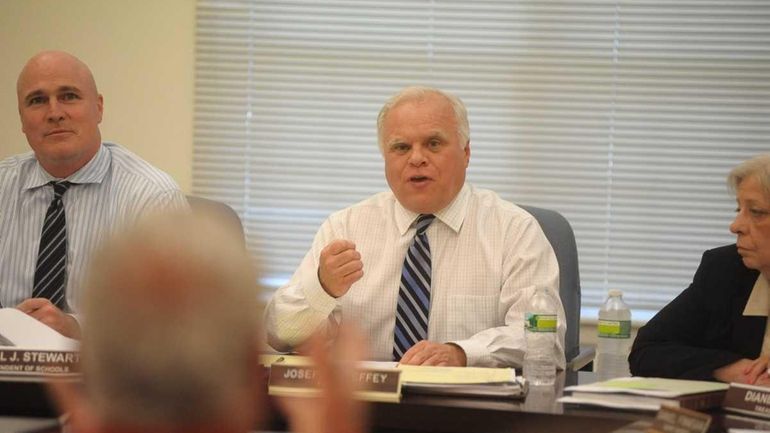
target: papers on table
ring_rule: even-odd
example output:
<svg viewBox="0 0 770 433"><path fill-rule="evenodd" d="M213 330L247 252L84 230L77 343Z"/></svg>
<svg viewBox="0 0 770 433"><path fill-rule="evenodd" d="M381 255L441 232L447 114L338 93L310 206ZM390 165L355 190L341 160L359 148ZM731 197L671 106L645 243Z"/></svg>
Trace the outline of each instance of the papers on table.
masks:
<svg viewBox="0 0 770 433"><path fill-rule="evenodd" d="M79 346L78 341L64 336L41 322L15 308L2 308L0 311L0 348L5 347L13 347L25 349L67 351L77 350Z"/></svg>
<svg viewBox="0 0 770 433"><path fill-rule="evenodd" d="M655 411L660 409L661 405L667 405L696 410L700 410L721 406L728 384L713 382L671 379L635 377L614 379L597 383L567 387L564 391L572 391L571 395L561 397L558 401L564 403L588 404L612 408Z"/></svg>
<svg viewBox="0 0 770 433"><path fill-rule="evenodd" d="M5 376L22 377L38 377L51 375L64 376L74 376L79 374L79 344L77 340L67 338L46 325L15 308L1 308L0 313L0 374Z"/></svg>
<svg viewBox="0 0 770 433"><path fill-rule="evenodd" d="M406 393L486 397L509 398L524 398L527 390L526 382L522 378L517 376L513 368L451 367L413 366L401 365L398 367L402 372L403 387Z"/></svg>

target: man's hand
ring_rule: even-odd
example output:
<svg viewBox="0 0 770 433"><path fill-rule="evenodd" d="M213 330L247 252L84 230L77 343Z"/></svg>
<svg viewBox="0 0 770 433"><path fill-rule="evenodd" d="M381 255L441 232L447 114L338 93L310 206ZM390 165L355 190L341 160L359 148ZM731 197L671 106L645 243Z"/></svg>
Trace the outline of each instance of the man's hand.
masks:
<svg viewBox="0 0 770 433"><path fill-rule="evenodd" d="M412 365L460 366L466 366L467 362L466 354L463 349L456 345L451 343L442 344L424 340L422 340L410 348L404 355L400 361L401 364Z"/></svg>
<svg viewBox="0 0 770 433"><path fill-rule="evenodd" d="M17 305L16 308L27 314L55 330L66 337L80 339L80 327L76 319L70 315L65 313L57 307L53 305L49 299L43 298L30 298Z"/></svg>
<svg viewBox="0 0 770 433"><path fill-rule="evenodd" d="M310 338L306 345L309 355L315 366L318 379L320 395L313 397L279 397L277 401L281 409L285 414L291 431L299 433L362 433L368 430L364 427L366 423L367 408L362 401L354 399L353 395L359 386L351 373L352 366L366 358L366 345L364 339L357 331L341 325L338 339L330 346L324 335L317 334Z"/></svg>
<svg viewBox="0 0 770 433"><path fill-rule="evenodd" d="M768 356L761 356L755 360L747 359L742 359L726 366L716 369L713 374L716 379L723 382L733 382L750 384L754 384L763 374L767 380Z"/></svg>
<svg viewBox="0 0 770 433"><path fill-rule="evenodd" d="M360 253L356 251L354 242L346 240L334 240L321 251L319 262L318 276L321 284L325 291L330 295L336 298L342 296L348 291L352 284L359 280L363 275L363 266Z"/></svg>

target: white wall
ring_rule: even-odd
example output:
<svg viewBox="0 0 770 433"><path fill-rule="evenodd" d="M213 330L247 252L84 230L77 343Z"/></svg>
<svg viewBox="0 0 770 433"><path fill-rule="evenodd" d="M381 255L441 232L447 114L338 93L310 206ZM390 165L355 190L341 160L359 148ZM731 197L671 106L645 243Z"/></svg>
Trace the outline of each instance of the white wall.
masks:
<svg viewBox="0 0 770 433"><path fill-rule="evenodd" d="M93 71L99 90L104 95L105 113L101 127L103 139L120 143L173 176L184 190L189 192L191 186L194 56L195 0L137 0L125 1L103 0L0 0L0 56L3 65L0 69L0 159L29 149L21 131L17 108L16 79L26 60L37 52L46 49L65 50L81 58Z"/></svg>

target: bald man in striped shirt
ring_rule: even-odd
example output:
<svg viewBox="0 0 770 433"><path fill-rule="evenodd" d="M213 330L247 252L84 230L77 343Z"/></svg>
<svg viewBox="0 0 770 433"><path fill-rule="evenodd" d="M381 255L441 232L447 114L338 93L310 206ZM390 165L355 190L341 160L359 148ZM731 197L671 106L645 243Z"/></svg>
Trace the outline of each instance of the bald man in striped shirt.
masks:
<svg viewBox="0 0 770 433"><path fill-rule="evenodd" d="M44 51L32 57L22 69L17 82L18 106L22 128L32 151L0 161L0 302L3 307L16 307L66 336L79 338L80 330L76 315L80 288L91 253L102 239L115 229L134 222L143 214L154 209L187 208L184 195L171 177L117 144L102 142L99 126L103 112L103 97L98 92L92 73L84 63L70 54L58 51Z"/></svg>

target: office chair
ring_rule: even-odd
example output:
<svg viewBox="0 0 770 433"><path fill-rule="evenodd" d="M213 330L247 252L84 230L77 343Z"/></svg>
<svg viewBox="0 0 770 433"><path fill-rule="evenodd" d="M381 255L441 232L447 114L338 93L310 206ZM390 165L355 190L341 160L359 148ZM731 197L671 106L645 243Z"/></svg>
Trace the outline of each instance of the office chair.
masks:
<svg viewBox="0 0 770 433"><path fill-rule="evenodd" d="M565 353L568 370L576 371L588 365L594 359L595 351L593 347L581 348L579 336L580 326L581 294L578 263L578 256L574 233L568 221L559 213L553 210L524 205L519 205L537 220L551 245L558 261L560 277L560 296L565 312L567 323L567 327L565 339Z"/></svg>
<svg viewBox="0 0 770 433"><path fill-rule="evenodd" d="M199 196L188 195L186 197L192 211L204 211L211 212L222 220L223 223L235 230L236 235L240 235L240 239L244 239L244 248L245 246L245 238L243 226L240 218L233 208L226 203L215 200L209 199Z"/></svg>

